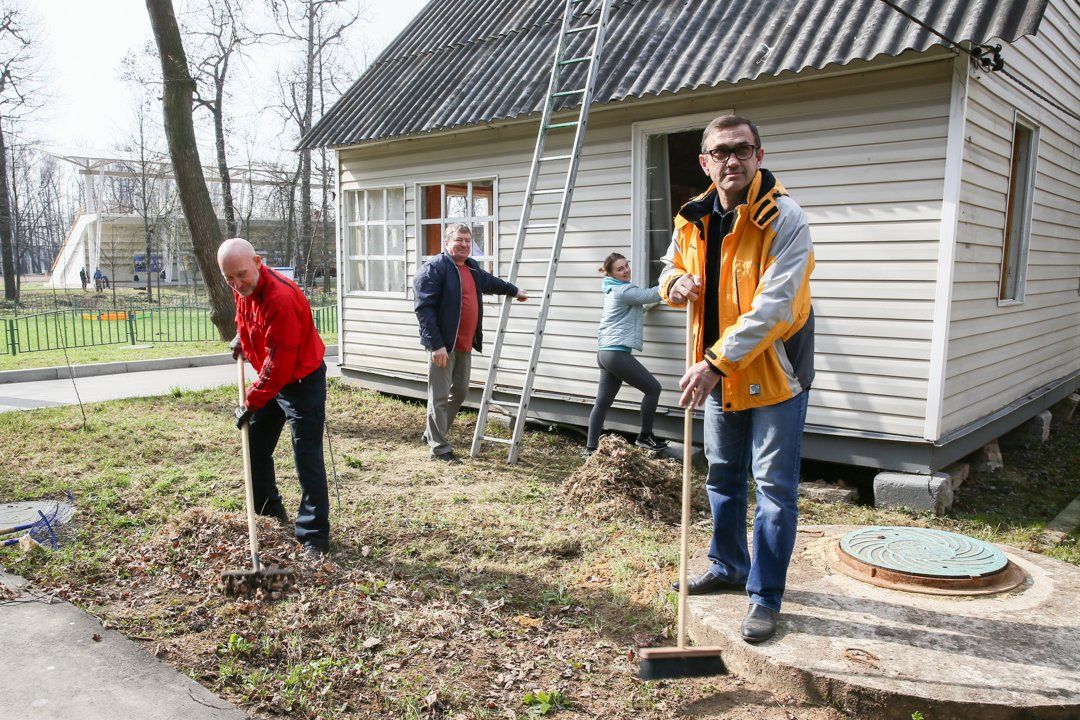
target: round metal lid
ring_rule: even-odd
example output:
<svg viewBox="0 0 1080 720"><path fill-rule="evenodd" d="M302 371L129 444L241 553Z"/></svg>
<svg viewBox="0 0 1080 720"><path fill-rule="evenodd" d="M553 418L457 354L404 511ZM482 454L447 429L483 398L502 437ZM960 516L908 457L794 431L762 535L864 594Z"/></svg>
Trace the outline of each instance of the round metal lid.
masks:
<svg viewBox="0 0 1080 720"><path fill-rule="evenodd" d="M893 526L872 526L847 533L840 540L840 549L857 560L873 566L904 573L946 578L971 578L997 573L1006 567L1009 559L993 545L967 536L940 530Z"/></svg>
<svg viewBox="0 0 1080 720"><path fill-rule="evenodd" d="M47 500L39 500L37 501L29 501L0 503L0 529L7 529L37 522L40 518L39 511L52 523L62 524L68 522L74 513L74 506L66 502Z"/></svg>

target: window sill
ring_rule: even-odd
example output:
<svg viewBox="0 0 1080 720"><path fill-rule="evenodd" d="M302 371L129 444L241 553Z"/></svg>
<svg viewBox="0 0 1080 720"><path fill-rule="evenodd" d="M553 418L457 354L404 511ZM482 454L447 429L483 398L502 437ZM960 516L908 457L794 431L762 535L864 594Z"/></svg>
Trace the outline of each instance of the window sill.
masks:
<svg viewBox="0 0 1080 720"><path fill-rule="evenodd" d="M998 307L1008 307L1019 306L1024 304L1024 300L1020 299L1010 299L1008 300L998 300L997 303Z"/></svg>

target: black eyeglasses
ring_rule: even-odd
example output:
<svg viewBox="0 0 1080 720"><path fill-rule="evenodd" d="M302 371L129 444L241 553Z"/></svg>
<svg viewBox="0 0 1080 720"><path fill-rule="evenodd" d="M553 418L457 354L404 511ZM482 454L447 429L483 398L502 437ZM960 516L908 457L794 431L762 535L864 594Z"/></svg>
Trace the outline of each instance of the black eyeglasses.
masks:
<svg viewBox="0 0 1080 720"><path fill-rule="evenodd" d="M701 154L708 155L716 162L721 163L727 161L732 154L739 160L749 160L759 148L755 145L749 144L741 144L731 148L723 146L718 146L706 151Z"/></svg>

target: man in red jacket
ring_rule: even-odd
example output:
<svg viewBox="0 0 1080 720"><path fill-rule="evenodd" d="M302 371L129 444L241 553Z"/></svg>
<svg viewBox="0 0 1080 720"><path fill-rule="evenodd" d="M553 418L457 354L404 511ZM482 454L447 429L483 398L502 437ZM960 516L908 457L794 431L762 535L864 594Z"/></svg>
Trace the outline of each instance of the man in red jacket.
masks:
<svg viewBox="0 0 1080 720"><path fill-rule="evenodd" d="M326 554L329 544L329 503L322 445L325 414L326 381L325 346L315 328L310 305L298 285L265 266L250 243L238 237L222 242L217 255L220 271L235 294L237 334L232 343L234 357L245 356L259 375L247 390L246 406L235 411L238 429L248 424L255 509L260 514L275 517L288 525L288 517L277 489L272 455L286 420L290 423L295 463L303 494L295 523L296 537L308 555L316 558Z"/></svg>

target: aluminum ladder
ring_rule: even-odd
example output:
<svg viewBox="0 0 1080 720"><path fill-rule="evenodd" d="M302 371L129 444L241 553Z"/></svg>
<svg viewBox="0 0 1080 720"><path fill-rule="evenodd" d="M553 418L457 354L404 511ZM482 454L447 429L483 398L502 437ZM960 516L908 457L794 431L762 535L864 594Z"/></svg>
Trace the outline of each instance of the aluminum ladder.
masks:
<svg viewBox="0 0 1080 720"><path fill-rule="evenodd" d="M596 80L599 59L603 48L606 25L612 0L598 0L599 8L590 13L579 7L593 0L564 0L564 11L526 188L508 280L515 285L521 263L547 263L544 288L527 364L523 367L506 366L502 358L506 334L513 332L524 334L529 331L513 331L508 328L514 298L504 298L471 448L471 457L477 457L484 440L509 446L508 463L517 462L554 284ZM493 397L500 371L524 376L517 406L496 402ZM543 194L561 197L556 222L531 223L534 198ZM538 189L541 165L569 161L562 188ZM548 131L571 130L576 130L569 154L543 155ZM488 413L491 408L514 419L511 439L485 435ZM548 257L522 257L527 237L535 237L535 231L555 233ZM553 105L559 98L580 96L580 108L576 121L552 122ZM562 89L561 72L586 63L586 80L580 88ZM564 57L577 35L592 32L591 48L576 56Z"/></svg>

